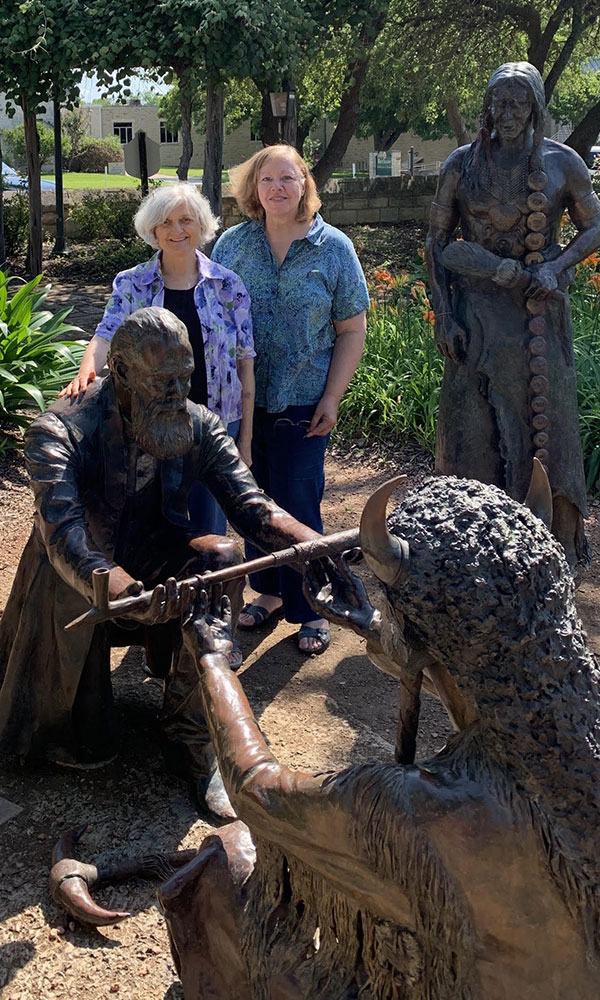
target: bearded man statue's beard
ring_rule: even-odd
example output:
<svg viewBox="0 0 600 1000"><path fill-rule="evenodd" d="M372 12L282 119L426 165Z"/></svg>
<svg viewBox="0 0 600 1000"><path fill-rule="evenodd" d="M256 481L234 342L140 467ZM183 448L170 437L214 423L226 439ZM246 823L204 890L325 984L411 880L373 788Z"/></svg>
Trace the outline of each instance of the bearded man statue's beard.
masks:
<svg viewBox="0 0 600 1000"><path fill-rule="evenodd" d="M147 403L137 391L131 390L131 428L133 437L140 449L159 460L181 457L187 453L193 445L193 423L185 405L176 408L159 398Z"/></svg>

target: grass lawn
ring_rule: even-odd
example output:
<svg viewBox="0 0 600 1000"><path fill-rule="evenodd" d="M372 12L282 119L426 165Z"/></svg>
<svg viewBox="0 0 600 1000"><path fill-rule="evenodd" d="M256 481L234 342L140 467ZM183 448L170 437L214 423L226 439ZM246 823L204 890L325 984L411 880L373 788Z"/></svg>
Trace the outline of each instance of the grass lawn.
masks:
<svg viewBox="0 0 600 1000"><path fill-rule="evenodd" d="M102 173L86 173L66 172L63 176L63 185L65 190L100 189L105 189L105 175ZM128 188L134 189L140 185L139 179L124 175L111 175L109 174L106 179L106 189ZM54 181L56 177L52 174L42 174L43 179Z"/></svg>
<svg viewBox="0 0 600 1000"><path fill-rule="evenodd" d="M162 167L158 170L161 175L177 177L177 167ZM188 177L192 177L203 178L203 169L197 168L192 168L188 170ZM225 178L225 172L223 172L223 178Z"/></svg>
<svg viewBox="0 0 600 1000"><path fill-rule="evenodd" d="M109 189L137 189L140 185L140 180L123 174L109 174L106 178L103 173L86 173L66 172L63 176L64 190ZM172 177L176 180L176 167L161 167L159 173L165 177ZM189 178L201 178L204 170L197 168L189 170L188 174ZM351 177L351 171L335 171L333 177ZM227 184L229 180L227 171L222 171L222 183ZM56 180L54 174L42 174L43 178L52 181Z"/></svg>
<svg viewBox="0 0 600 1000"><path fill-rule="evenodd" d="M64 190L105 189L134 189L140 186L140 179L121 174L110 174L106 176L102 173L88 173L64 172L63 177ZM160 174L166 177L172 177L176 180L176 167L165 167L160 169ZM191 178L201 178L203 174L203 169L190 169L187 175ZM42 174L43 179L55 181L55 174ZM222 181L225 185L228 181L227 171L222 171Z"/></svg>

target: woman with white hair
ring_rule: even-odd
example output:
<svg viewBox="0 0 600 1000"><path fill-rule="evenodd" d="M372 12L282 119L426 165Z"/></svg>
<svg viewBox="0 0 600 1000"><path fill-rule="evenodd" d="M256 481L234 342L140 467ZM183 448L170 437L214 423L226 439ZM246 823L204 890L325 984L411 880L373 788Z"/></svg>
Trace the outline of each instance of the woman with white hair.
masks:
<svg viewBox="0 0 600 1000"><path fill-rule="evenodd" d="M70 396L83 392L105 365L112 337L124 319L139 308L153 305L167 308L186 324L194 355L195 367L189 397L193 402L202 403L218 415L235 439L242 458L250 465L254 391L254 349L249 297L241 280L233 271L210 260L198 249L212 240L219 225L208 202L192 183L177 183L156 188L141 204L133 222L139 237L159 251L149 261L117 274L104 315L84 354L78 375L60 394ZM209 493L197 483L189 497L190 513L195 529L203 533L225 534L225 516Z"/></svg>

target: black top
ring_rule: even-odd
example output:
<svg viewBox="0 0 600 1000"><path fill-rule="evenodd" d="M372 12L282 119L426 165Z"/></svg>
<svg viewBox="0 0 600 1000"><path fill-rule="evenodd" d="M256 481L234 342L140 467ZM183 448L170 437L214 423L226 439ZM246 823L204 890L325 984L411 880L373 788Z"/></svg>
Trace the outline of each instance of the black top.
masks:
<svg viewBox="0 0 600 1000"><path fill-rule="evenodd" d="M186 326L193 351L195 368L192 377L189 398L193 402L208 405L206 365L204 350L204 344L200 321L194 302L194 289L184 290L164 288L164 307L176 315Z"/></svg>

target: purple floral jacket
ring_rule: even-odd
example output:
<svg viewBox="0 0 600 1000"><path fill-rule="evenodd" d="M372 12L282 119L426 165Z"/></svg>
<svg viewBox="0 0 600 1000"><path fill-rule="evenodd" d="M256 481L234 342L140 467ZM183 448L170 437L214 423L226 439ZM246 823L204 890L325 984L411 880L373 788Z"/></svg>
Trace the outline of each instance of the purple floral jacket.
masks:
<svg viewBox="0 0 600 1000"><path fill-rule="evenodd" d="M240 278L231 270L213 262L197 250L199 280L194 290L194 300L200 321L204 343L208 392L208 408L219 416L225 425L239 419L242 413L241 386L237 373L236 360L255 357L249 296ZM160 272L160 252L147 262L117 274L103 317L95 332L97 336L110 341L122 321L137 309L152 305L164 306L164 283Z"/></svg>

